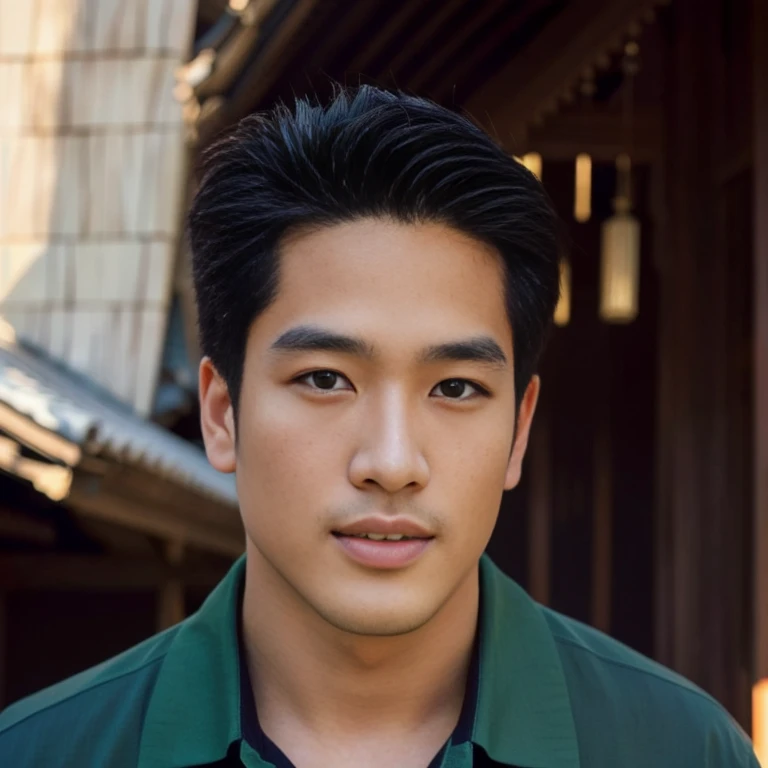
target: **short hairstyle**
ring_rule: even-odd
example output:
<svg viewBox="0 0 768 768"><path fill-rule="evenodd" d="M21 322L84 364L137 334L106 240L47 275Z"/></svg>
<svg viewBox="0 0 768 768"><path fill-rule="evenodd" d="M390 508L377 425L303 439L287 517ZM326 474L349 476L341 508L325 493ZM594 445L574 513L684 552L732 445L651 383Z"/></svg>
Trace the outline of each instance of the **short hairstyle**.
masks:
<svg viewBox="0 0 768 768"><path fill-rule="evenodd" d="M352 90L339 88L327 106L299 98L292 110L284 105L244 118L235 129L212 144L202 156L201 181L187 218L198 312L201 348L225 380L237 415L247 338L252 323L276 297L279 287L279 248L286 235L300 230L375 217L406 223L440 222L495 248L504 266L507 311L513 338L516 397L518 404L534 372L549 329L559 293L560 224L538 179L467 118L422 98L366 86Z"/></svg>

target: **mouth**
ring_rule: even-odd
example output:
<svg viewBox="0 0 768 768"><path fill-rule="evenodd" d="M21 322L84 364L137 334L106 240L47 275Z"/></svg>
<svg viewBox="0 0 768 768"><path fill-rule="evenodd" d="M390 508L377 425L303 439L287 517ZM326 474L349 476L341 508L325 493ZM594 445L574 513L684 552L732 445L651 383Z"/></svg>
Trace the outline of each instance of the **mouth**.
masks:
<svg viewBox="0 0 768 768"><path fill-rule="evenodd" d="M339 544L343 552L357 563L369 568L387 570L403 568L413 563L430 548L435 537L425 529L409 520L390 520L379 518L369 518L331 532L333 536Z"/></svg>
<svg viewBox="0 0 768 768"><path fill-rule="evenodd" d="M407 541L433 538L428 536L410 536L402 534L360 533L351 533L347 534L334 531L333 535L337 537L348 536L352 538L358 538L381 542L381 541L390 542Z"/></svg>
<svg viewBox="0 0 768 768"><path fill-rule="evenodd" d="M345 536L363 537L377 541L381 540L422 539L434 537L433 533L425 527L406 517L395 517L369 516L341 526L333 531L334 535Z"/></svg>

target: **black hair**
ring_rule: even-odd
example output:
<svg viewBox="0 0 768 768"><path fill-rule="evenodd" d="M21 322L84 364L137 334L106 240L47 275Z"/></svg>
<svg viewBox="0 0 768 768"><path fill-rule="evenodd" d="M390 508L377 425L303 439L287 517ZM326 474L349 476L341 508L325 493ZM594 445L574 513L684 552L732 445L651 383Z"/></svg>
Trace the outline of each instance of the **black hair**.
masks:
<svg viewBox="0 0 768 768"><path fill-rule="evenodd" d="M276 297L279 285L279 246L288 233L376 216L405 223L440 222L491 246L499 253L505 269L507 305L513 338L516 397L518 404L534 372L550 326L559 293L559 222L538 179L467 118L424 99L364 85L353 90L339 88L326 106L302 98L291 109L283 105L244 118L232 132L216 141L203 155L201 181L187 218L198 310L201 347L224 379L237 414L247 337L252 323Z"/></svg>

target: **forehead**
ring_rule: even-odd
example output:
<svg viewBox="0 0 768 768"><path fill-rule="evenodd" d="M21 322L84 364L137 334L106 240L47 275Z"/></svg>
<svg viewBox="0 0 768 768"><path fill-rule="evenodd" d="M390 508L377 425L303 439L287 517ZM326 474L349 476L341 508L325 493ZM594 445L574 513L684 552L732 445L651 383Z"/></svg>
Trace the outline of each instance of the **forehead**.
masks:
<svg viewBox="0 0 768 768"><path fill-rule="evenodd" d="M503 271L500 258L493 248L445 225L434 223L408 224L376 219L364 219L293 235L285 240L280 251L279 284L276 298L255 324L260 335L276 334L295 324L315 324L346 331L354 330L357 335L386 336L404 346L411 340L434 342L441 336L452 337L484 333L491 334L511 352L511 333L506 311Z"/></svg>

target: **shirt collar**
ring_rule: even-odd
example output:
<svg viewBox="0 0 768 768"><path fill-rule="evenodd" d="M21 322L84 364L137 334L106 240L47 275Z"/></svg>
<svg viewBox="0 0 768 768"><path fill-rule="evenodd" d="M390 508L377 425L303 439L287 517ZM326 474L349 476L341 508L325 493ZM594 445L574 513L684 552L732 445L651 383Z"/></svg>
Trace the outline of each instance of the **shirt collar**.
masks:
<svg viewBox="0 0 768 768"><path fill-rule="evenodd" d="M540 606L484 556L480 562L481 609L478 690L472 741L484 749L493 760L522 768L579 768L577 737L567 687L558 651ZM223 760L233 742L242 740L240 709L240 677L236 620L246 564L243 556L195 614L179 626L163 662L147 710L139 754L138 768L185 768Z"/></svg>
<svg viewBox="0 0 768 768"><path fill-rule="evenodd" d="M580 768L576 730L567 685L558 650L541 607L519 586L500 571L486 555L480 564L480 584L483 597L480 635L481 639L479 689L473 741L484 749L493 760L522 768Z"/></svg>
<svg viewBox="0 0 768 768"><path fill-rule="evenodd" d="M236 622L239 606L240 585L244 579L245 558L241 557L222 581L211 593L198 611L180 625L163 661L147 710L141 739L138 768L185 768L213 763L224 758L231 744L241 738Z"/></svg>

